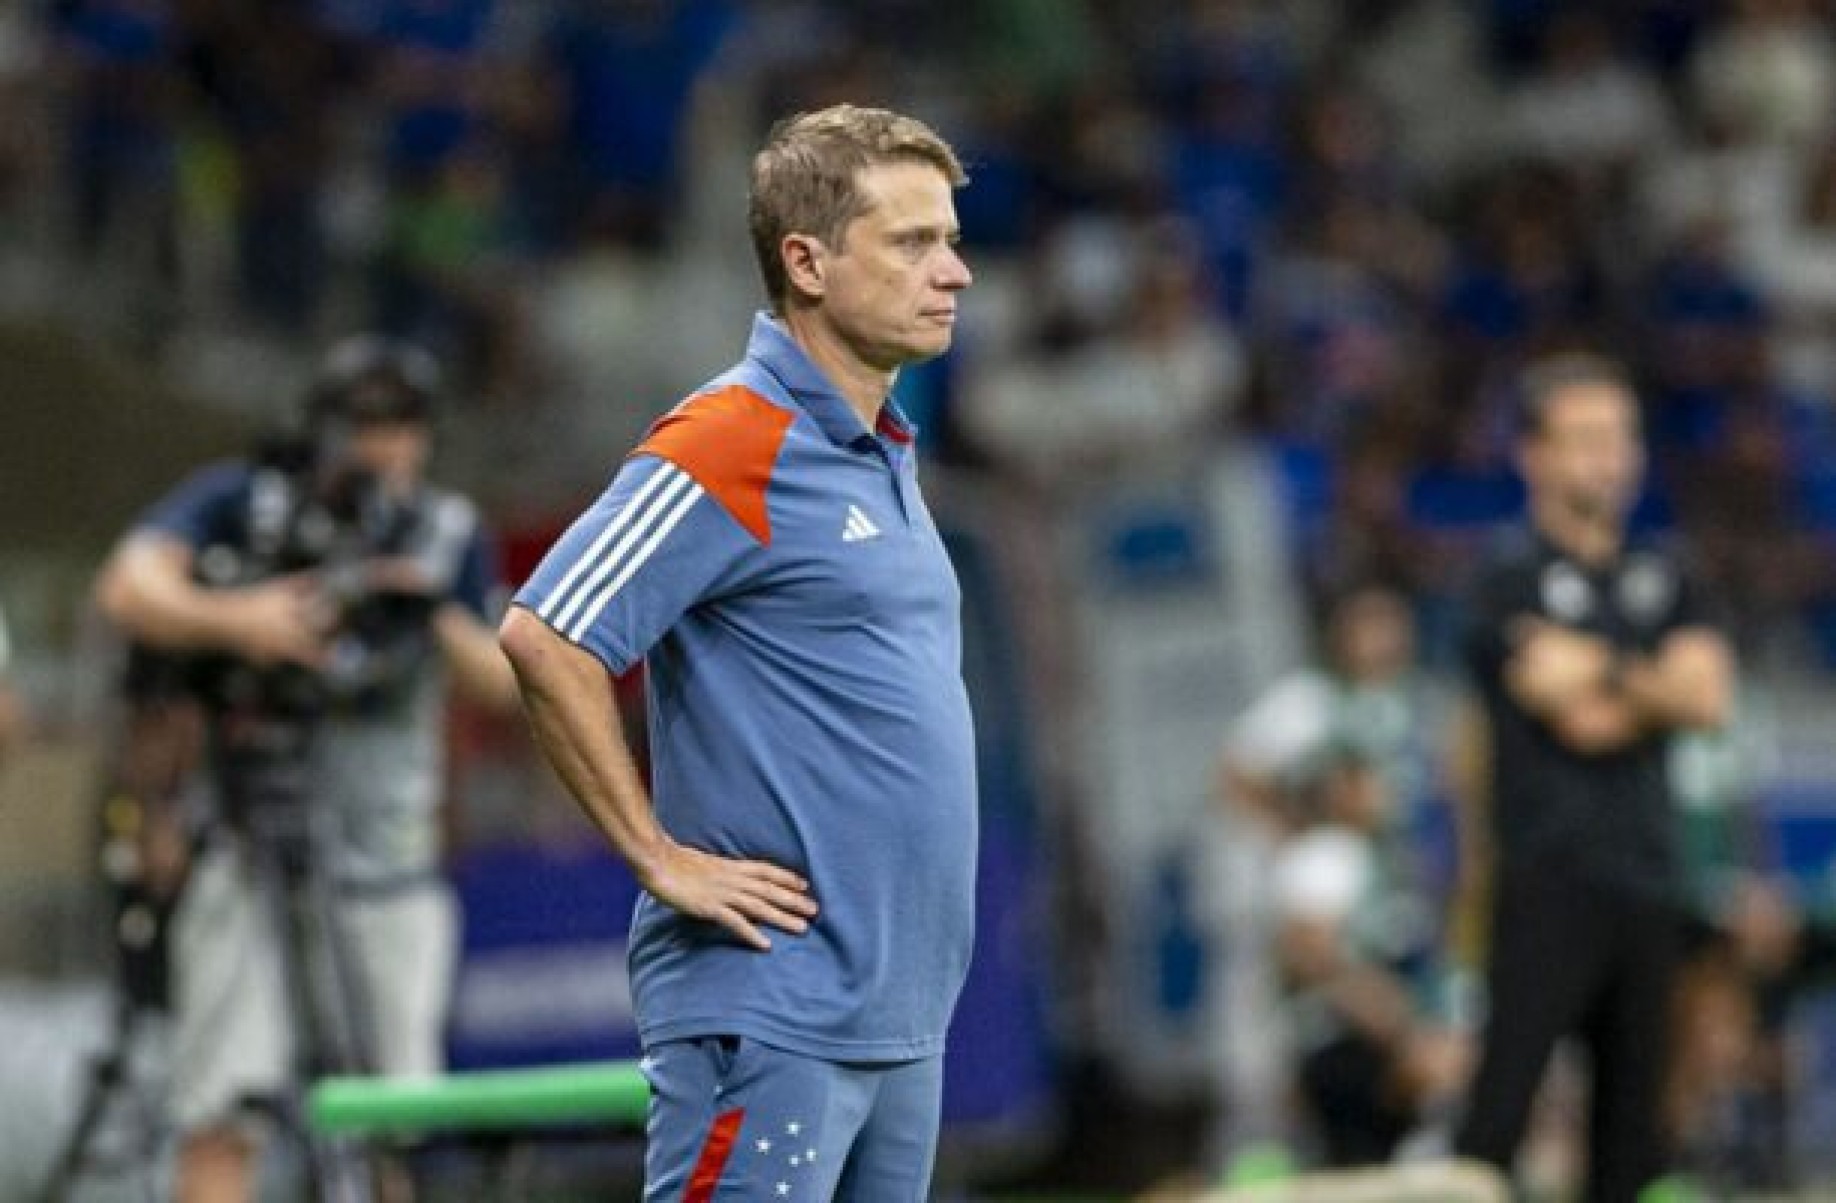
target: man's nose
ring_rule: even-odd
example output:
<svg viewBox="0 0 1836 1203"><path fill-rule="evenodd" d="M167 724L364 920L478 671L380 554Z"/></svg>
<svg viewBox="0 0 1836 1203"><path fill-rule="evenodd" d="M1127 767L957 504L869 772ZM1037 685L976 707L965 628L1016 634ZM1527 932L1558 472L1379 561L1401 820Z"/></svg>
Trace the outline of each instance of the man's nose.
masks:
<svg viewBox="0 0 1836 1203"><path fill-rule="evenodd" d="M964 258L956 248L947 246L938 282L940 287L951 290L961 290L973 284L973 275Z"/></svg>

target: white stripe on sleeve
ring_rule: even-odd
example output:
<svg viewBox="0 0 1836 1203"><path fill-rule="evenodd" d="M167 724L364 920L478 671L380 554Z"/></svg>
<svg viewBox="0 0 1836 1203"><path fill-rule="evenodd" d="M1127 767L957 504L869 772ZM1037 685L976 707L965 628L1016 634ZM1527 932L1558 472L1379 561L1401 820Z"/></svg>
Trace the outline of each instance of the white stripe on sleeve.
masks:
<svg viewBox="0 0 1836 1203"><path fill-rule="evenodd" d="M567 603L556 613L554 627L565 631L574 625L577 615L592 602L606 580L622 568L636 546L653 530L680 497L691 491L698 496L701 489L692 478L672 468L670 482L646 504L641 514L635 515L622 536L598 562L586 579L577 586Z"/></svg>
<svg viewBox="0 0 1836 1203"><path fill-rule="evenodd" d="M568 634L577 642L597 618L603 609L650 557L661 543L704 494L702 486L691 482L691 487L665 518L646 543L626 563L622 570L599 595Z"/></svg>
<svg viewBox="0 0 1836 1203"><path fill-rule="evenodd" d="M680 474L673 464L664 462L619 511L596 538L586 552L577 559L552 593L538 606L537 613L545 620L551 620L557 606L562 605L580 577L594 565L608 545L643 508L650 495Z"/></svg>

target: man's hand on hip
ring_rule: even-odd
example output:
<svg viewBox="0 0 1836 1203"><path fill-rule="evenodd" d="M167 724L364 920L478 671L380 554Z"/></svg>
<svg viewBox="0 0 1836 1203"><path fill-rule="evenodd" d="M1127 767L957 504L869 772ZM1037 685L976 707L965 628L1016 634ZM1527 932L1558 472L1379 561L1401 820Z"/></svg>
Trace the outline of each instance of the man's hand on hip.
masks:
<svg viewBox="0 0 1836 1203"><path fill-rule="evenodd" d="M772 944L759 925L776 927L794 934L803 934L819 910L808 892L808 882L789 870L767 862L727 858L669 842L653 868L643 875L643 887L660 901L682 913L716 923L753 948L766 951Z"/></svg>

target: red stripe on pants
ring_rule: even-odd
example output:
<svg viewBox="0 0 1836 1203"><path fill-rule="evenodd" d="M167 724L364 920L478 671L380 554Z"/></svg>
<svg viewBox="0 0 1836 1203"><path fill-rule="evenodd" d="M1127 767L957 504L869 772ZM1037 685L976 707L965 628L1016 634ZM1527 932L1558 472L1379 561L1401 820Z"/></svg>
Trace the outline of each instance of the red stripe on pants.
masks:
<svg viewBox="0 0 1836 1203"><path fill-rule="evenodd" d="M741 1108L721 1113L714 1121L690 1177L683 1203L709 1203L732 1151L746 1112Z"/></svg>

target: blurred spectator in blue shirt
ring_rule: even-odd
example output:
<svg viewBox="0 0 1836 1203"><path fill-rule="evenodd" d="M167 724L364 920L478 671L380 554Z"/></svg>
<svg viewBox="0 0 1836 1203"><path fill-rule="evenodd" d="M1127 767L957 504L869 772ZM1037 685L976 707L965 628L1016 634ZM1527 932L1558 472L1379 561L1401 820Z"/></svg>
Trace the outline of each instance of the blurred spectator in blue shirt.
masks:
<svg viewBox="0 0 1836 1203"><path fill-rule="evenodd" d="M1645 276L1643 304L1643 331L1653 375L1649 392L1649 430L1659 443L1700 447L1717 440L1729 405L1759 382L1765 370L1765 334L1769 314L1763 297L1733 257L1726 223L1708 217L1692 223Z"/></svg>
<svg viewBox="0 0 1836 1203"><path fill-rule="evenodd" d="M583 0L563 8L550 32L546 54L565 82L569 128L580 157L579 206L586 226L641 245L656 246L669 228L672 207L682 183L682 136L696 83L741 18L737 9L725 0Z"/></svg>
<svg viewBox="0 0 1836 1203"><path fill-rule="evenodd" d="M68 149L74 203L75 235L79 249L93 254L117 227L129 223L144 232L168 277L173 259L176 145L173 117L177 95L169 65L174 48L174 33L167 5L160 0L72 0L59 8L61 47L74 78Z"/></svg>

